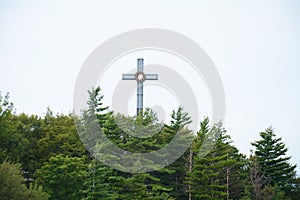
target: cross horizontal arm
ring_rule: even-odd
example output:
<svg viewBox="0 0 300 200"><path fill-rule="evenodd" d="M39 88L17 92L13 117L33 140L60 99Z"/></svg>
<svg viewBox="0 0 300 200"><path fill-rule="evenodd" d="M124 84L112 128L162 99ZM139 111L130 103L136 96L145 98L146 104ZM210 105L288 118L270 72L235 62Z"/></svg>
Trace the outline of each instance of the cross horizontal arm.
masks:
<svg viewBox="0 0 300 200"><path fill-rule="evenodd" d="M122 80L135 80L135 74L122 74Z"/></svg>
<svg viewBox="0 0 300 200"><path fill-rule="evenodd" d="M156 74L145 74L146 78L146 80L158 80L158 75Z"/></svg>

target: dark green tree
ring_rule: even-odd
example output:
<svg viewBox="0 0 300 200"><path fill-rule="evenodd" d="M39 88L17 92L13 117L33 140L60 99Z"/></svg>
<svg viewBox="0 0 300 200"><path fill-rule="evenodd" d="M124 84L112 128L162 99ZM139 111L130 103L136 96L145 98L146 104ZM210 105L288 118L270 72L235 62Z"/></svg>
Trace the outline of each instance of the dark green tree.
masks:
<svg viewBox="0 0 300 200"><path fill-rule="evenodd" d="M41 118L35 115L29 116L23 113L18 115L14 115L12 120L15 126L16 133L20 135L19 145L16 147L18 152L19 152L16 158L10 158L19 161L24 171L24 175L27 181L27 187L29 187L31 181L33 181L33 175L36 169L38 169L41 165L40 161L38 158L39 153L38 148L38 141L44 137L44 136L41 130Z"/></svg>
<svg viewBox="0 0 300 200"><path fill-rule="evenodd" d="M88 175L86 179L85 180L85 187L84 192L85 196L84 200L92 200L105 199L110 200L119 199L121 198L120 191L121 191L124 178L117 173L116 171L100 162L95 159L89 163L88 171Z"/></svg>
<svg viewBox="0 0 300 200"><path fill-rule="evenodd" d="M161 177L161 184L171 188L170 195L176 199L187 199L188 197L187 187L185 180L189 167L189 148L183 155L174 162L165 168L156 173ZM175 136L176 134L180 134L181 131L187 130L188 132L187 126L192 122L191 118L188 113L184 111L183 107L180 107L176 110L172 110L170 125L166 124L163 130L163 138L159 141L163 141L162 145L168 144ZM189 136L193 137L191 130ZM171 150L176 151L176 148ZM184 136L182 139L185 140Z"/></svg>
<svg viewBox="0 0 300 200"><path fill-rule="evenodd" d="M0 162L2 162L9 157L11 159L15 161L16 161L16 155L19 153L15 151L17 146L18 146L18 142L21 138L21 136L20 135L16 133L14 124L12 120L13 116L13 105L9 100L9 96L8 92L3 98L0 92Z"/></svg>
<svg viewBox="0 0 300 200"><path fill-rule="evenodd" d="M232 163L223 170L223 175L220 177L223 177L223 182L226 183L226 189L228 196L229 199L233 199L237 200L242 199L248 199L246 198L250 196L249 188L250 190L251 186L249 176L249 161L246 157L246 156L239 152L239 150L229 142L225 142L224 147L224 152L226 152L228 157L226 159ZM229 136L228 139L230 138Z"/></svg>
<svg viewBox="0 0 300 200"><path fill-rule="evenodd" d="M108 106L104 106L102 101L104 96L101 93L101 89L98 85L98 87L92 89L88 91L89 94L89 98L87 103L88 107L88 114L91 115L95 115L99 122L101 127L104 125L111 113L108 110L109 107Z"/></svg>
<svg viewBox="0 0 300 200"><path fill-rule="evenodd" d="M127 123L121 126L128 129L122 133L122 137L123 142L120 146L127 151L132 152L136 152L140 153L149 152L155 151L161 148L165 145L162 141L165 136L162 130L158 130L162 127L153 111L149 109L145 109L145 111L139 115L134 117L118 116L118 120L122 119ZM172 188L163 184L161 179L160 174L153 172L147 173L141 173L135 174L125 173L121 173L124 178L124 182L123 189L121 193L123 195L123 199L172 199L169 194ZM141 162L146 163L153 167L155 164L150 160L141 156L139 158L135 157L128 156L124 153L123 159L126 159L125 168L127 163L131 167L133 171L138 170L145 169L146 166L141 166L140 164ZM144 138L134 137L130 135L128 131L135 131L137 132L134 134L143 133L149 134L147 131L158 131L156 135L148 138ZM131 130L131 127L135 127L135 129Z"/></svg>
<svg viewBox="0 0 300 200"><path fill-rule="evenodd" d="M282 141L282 138L277 138L274 132L273 128L267 128L265 131L260 133L261 139L252 143L251 144L256 148L254 153L261 171L264 176L265 181L269 183L273 187L277 186L284 191L286 195L290 194L293 189L293 185L292 182L295 177L296 173L295 171L296 165L290 165L289 161L291 157L285 155L288 150L285 145Z"/></svg>
<svg viewBox="0 0 300 200"><path fill-rule="evenodd" d="M101 134L105 128L104 125L109 125L105 122L111 118L112 112L109 112L107 106L103 106L103 101L102 103L103 98L100 87L96 87L88 91L89 97L87 104L87 109L82 111L81 115L76 117L76 125L79 132L80 137L91 156L93 156L96 144L100 144L103 142L103 138Z"/></svg>
<svg viewBox="0 0 300 200"><path fill-rule="evenodd" d="M110 148L104 141L104 133L110 141L116 144L120 143L120 131L113 117L113 113L109 111L107 106L103 106L103 96L100 87L96 87L87 92L90 94L87 103L87 109L83 111L76 121L80 136L81 139L87 148L90 154L89 155L90 160L88 168L88 173L84 183L85 187L83 191L86 200L93 199L121 199L120 190L121 192L123 186L122 182L124 178L118 174L115 170L97 160L97 158L101 160L106 159L111 159L111 157L118 157L114 155L107 155L111 150L105 151L105 148ZM102 156L101 152L108 152Z"/></svg>
<svg viewBox="0 0 300 200"><path fill-rule="evenodd" d="M0 196L1 200L21 200L19 199L26 200L47 200L49 196L47 193L43 192L42 188L41 187L36 185L32 185L28 188L23 184L24 182L24 178L22 175L21 170L21 166L20 164L16 164L5 161L0 165Z"/></svg>
<svg viewBox="0 0 300 200"><path fill-rule="evenodd" d="M292 199L296 200L297 197L300 197L300 178L299 176L297 177L292 180L292 184L293 186L292 190L290 194L291 198Z"/></svg>
<svg viewBox="0 0 300 200"><path fill-rule="evenodd" d="M40 166L37 167L40 169L44 162L48 161L50 157L53 157L57 155L61 154L65 156L76 157L83 157L87 154L86 149L79 138L75 125L73 115L67 115L61 114L53 115L52 111L49 108L45 116L41 121L41 125L40 130L42 132L43 136L38 140L37 144L37 148L38 152L35 156L39 161Z"/></svg>
<svg viewBox="0 0 300 200"><path fill-rule="evenodd" d="M173 198L168 193L170 190L164 186L163 186L159 184L160 180L159 178L155 177L149 173L140 173L136 174L123 174L128 177L124 180L124 184L122 192L122 199L126 200L130 200L132 199L137 200L141 199L152 200L166 200L164 199L172 200Z"/></svg>
<svg viewBox="0 0 300 200"><path fill-rule="evenodd" d="M223 151L223 143L226 138L224 137L223 130L219 130L219 132L203 132L208 130L208 121L204 121L205 125L200 126L205 128L200 130L198 133L198 138L208 138L208 141L196 140L201 143L192 145L196 147L193 150L194 153L192 170L190 176L191 194L193 198L191 199L222 199L227 198L228 195L226 191L227 187L226 185L220 177L223 170L227 168L230 165L227 161L227 155ZM203 156L199 154L202 145L205 145L204 142L210 142L216 144L210 150L207 155Z"/></svg>
<svg viewBox="0 0 300 200"><path fill-rule="evenodd" d="M60 200L73 200L82 199L84 196L83 192L84 188L84 182L87 176L87 169L88 167L86 163L84 158L72 157L64 156L60 154L50 158L48 162L44 163L41 169L37 170L35 175L38 183L43 186L44 190L50 195L50 199L53 200L59 199Z"/></svg>
<svg viewBox="0 0 300 200"><path fill-rule="evenodd" d="M193 157L192 168L187 181L191 188L190 190L192 199L241 199L245 197L244 191L246 190L245 185L245 180L247 176L247 172L245 167L247 163L244 155L239 154L237 149L230 144L230 138L223 126L221 122L216 124L209 128L209 121L207 117L200 125L200 130L197 134L197 136L192 145Z"/></svg>

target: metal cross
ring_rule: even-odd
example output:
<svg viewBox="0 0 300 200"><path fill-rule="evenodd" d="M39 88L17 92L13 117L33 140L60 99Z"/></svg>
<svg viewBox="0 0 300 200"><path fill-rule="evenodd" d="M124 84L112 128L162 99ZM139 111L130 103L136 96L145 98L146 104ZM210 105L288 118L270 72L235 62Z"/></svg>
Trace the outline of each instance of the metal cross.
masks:
<svg viewBox="0 0 300 200"><path fill-rule="evenodd" d="M144 60L143 58L139 58L138 60L137 58L137 72L134 74L122 74L122 80L136 80L137 82L137 115L141 114L143 109L143 82L146 80L158 80L158 75L156 74L145 74L144 71Z"/></svg>

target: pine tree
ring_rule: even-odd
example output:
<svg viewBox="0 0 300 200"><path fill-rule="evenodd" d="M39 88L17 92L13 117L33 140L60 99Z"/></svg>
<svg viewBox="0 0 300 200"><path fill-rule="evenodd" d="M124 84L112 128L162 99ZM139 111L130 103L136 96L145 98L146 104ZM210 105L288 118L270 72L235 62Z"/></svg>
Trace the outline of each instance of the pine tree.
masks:
<svg viewBox="0 0 300 200"><path fill-rule="evenodd" d="M168 194L172 188L169 187L161 183L161 179L156 172L145 173L131 174L123 173L126 178L124 186L123 194L126 194L124 198L125 199L172 199ZM120 146L127 151L131 152L135 152L142 153L155 151L161 148L166 144L162 142L164 136L162 132L158 132L154 137L144 138L133 137L127 134L127 131L123 133L123 144ZM138 127L141 129L145 128L145 131L156 131L160 125L155 114L150 109L146 109L142 114L132 118L130 117L122 117L123 121L129 122L129 124L133 123L134 127ZM138 157L134 156L135 157L124 155L123 158L127 160L128 164L132 167L133 171L146 170L149 168L144 164L149 164L150 168L151 169L155 168L155 163L147 158L142 156ZM137 133L141 132L140 129Z"/></svg>
<svg viewBox="0 0 300 200"><path fill-rule="evenodd" d="M291 198L291 199L296 200L299 196L300 198L300 178L299 176L295 178L292 180L293 189L292 189L290 194Z"/></svg>
<svg viewBox="0 0 300 200"><path fill-rule="evenodd" d="M267 128L265 131L260 133L262 139L251 143L255 148L255 155L261 171L264 175L267 182L272 186L277 186L284 191L287 196L290 193L293 187L292 183L291 183L296 174L295 169L297 165L291 165L288 160L292 157L286 156L288 149L284 146L286 145L282 142L282 138L277 138L272 128Z"/></svg>
<svg viewBox="0 0 300 200"><path fill-rule="evenodd" d="M161 174L161 183L167 186L172 188L170 195L176 199L187 199L188 195L187 188L188 187L184 181L186 177L189 166L188 165L189 149L175 161L164 169L160 170ZM166 124L163 131L164 133L164 144L168 144L172 140L176 134L181 134L179 133L186 130L191 133L187 135L193 137L192 132L188 131L187 126L192 122L190 117L187 112L184 111L183 107L180 107L176 110L172 110L170 125ZM170 149L175 151L178 149ZM186 136L182 138L184 140Z"/></svg>
<svg viewBox="0 0 300 200"><path fill-rule="evenodd" d="M82 199L85 200L92 200L105 199L109 200L120 199L120 194L119 194L122 188L121 186L123 182L123 177L118 175L116 171L100 162L95 159L93 159L90 163L88 169L88 175L84 182L85 188L83 191L84 195L85 193L85 198Z"/></svg>
<svg viewBox="0 0 300 200"><path fill-rule="evenodd" d="M96 144L101 144L103 141L103 137L102 135L103 131L103 127L106 122L109 118L111 114L112 113L108 111L108 106L103 106L103 101L102 103L103 98L100 87L96 87L88 91L89 95L89 100L88 98L87 104L88 108L85 110L83 110L81 116L77 117L76 124L80 137L80 138L90 154L93 155L95 151L94 147L95 149Z"/></svg>
<svg viewBox="0 0 300 200"><path fill-rule="evenodd" d="M245 155L239 152L237 148L230 143L232 142L225 142L224 146L224 150L227 154L227 160L231 160L231 164L224 169L223 172L223 181L226 185L227 195L228 195L228 199L233 199L237 200L245 198L250 195L249 194L249 188L251 187L249 179L249 162ZM230 137L227 138L230 139Z"/></svg>
<svg viewBox="0 0 300 200"><path fill-rule="evenodd" d="M115 145L129 152L150 152L161 147L156 138L146 138L132 137L127 131L134 131L137 133L145 133L145 131L156 129L160 126L155 115L150 109L146 109L142 114L134 117L127 117L119 114L115 115L111 112L107 111L108 107L103 107L102 101L103 97L100 93L100 88L89 91L88 109L83 114L81 121L83 128L83 139L93 144L92 149L94 158L92 162L93 170L89 174L89 179L85 183L89 189L85 190L86 195L86 199L161 199L162 195L166 200L169 195L165 192L169 189L158 184L160 180L149 173L131 174L116 171L109 166L103 164L95 159L105 160L111 163L115 163L115 168L120 169L132 166L140 169L139 161L150 162L145 158L141 157L137 160L126 154L120 154L111 151L111 145L103 140L98 131L100 131ZM126 160L129 165L125 163L121 166L118 159ZM97 128L98 124L101 124L101 129ZM136 130L139 128L143 129L143 126L145 130ZM94 116L96 112L96 118Z"/></svg>
<svg viewBox="0 0 300 200"><path fill-rule="evenodd" d="M191 193L192 199L223 199L227 197L226 186L219 177L220 177L221 169L225 167L224 162L227 156L223 154L219 151L222 146L222 139L217 135L213 135L208 126L208 119L200 123L201 130L197 133L197 137L192 145L193 157L193 161L192 170L189 175L187 179L191 187ZM203 156L200 155L202 147L207 141L216 143L214 147L209 152L207 155ZM204 141L204 138L209 138L209 140Z"/></svg>
<svg viewBox="0 0 300 200"><path fill-rule="evenodd" d="M175 199L173 198L168 194L170 190L170 189L160 184L160 179L156 177L154 177L151 173L147 173L129 174L126 173L122 175L126 178L124 182L122 194L122 198L120 199L129 200L133 200L131 199L138 200L142 199L149 200L171 200Z"/></svg>
<svg viewBox="0 0 300 200"><path fill-rule="evenodd" d="M245 187L243 179L246 177L245 164L246 166L245 157L238 153L237 149L231 145L229 140L230 138L226 133L226 131L223 127L221 122L216 124L211 128L209 128L209 121L207 117L200 123L200 130L197 134L197 136L194 141L191 148L193 157L191 171L186 179L188 184L191 186L190 190L191 194L190 199L240 199L247 195L244 193Z"/></svg>
<svg viewBox="0 0 300 200"><path fill-rule="evenodd" d="M106 121L107 120L110 113L108 111L108 106L103 106L103 102L102 101L104 96L101 93L101 89L98 85L98 87L92 89L88 91L89 95L89 98L87 103L88 107L88 113L91 115L96 115L96 117L99 121L100 126L104 126L103 125Z"/></svg>

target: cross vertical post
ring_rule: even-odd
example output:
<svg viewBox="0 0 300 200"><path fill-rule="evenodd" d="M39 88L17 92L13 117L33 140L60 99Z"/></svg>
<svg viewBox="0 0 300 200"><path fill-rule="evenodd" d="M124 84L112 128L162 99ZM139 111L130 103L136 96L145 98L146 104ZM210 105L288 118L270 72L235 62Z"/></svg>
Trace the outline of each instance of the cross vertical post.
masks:
<svg viewBox="0 0 300 200"><path fill-rule="evenodd" d="M141 113L143 109L143 81L137 81L137 115ZM143 59L139 58L137 61L137 73L140 73L140 75L137 76L141 76L141 73L143 73L144 69L143 71L144 66Z"/></svg>
<svg viewBox="0 0 300 200"><path fill-rule="evenodd" d="M137 72L134 74L123 74L122 76L122 80L136 80L137 82L137 115L141 114L143 110L143 82L146 80L158 80L158 75L156 74L145 74L144 71L144 60L143 58L139 58L138 60L137 58Z"/></svg>

